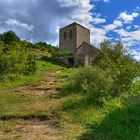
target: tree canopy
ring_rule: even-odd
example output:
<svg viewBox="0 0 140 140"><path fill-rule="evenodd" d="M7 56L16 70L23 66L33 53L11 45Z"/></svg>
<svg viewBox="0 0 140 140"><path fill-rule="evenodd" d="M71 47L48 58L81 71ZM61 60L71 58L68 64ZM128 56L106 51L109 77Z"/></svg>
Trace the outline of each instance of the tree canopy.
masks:
<svg viewBox="0 0 140 140"><path fill-rule="evenodd" d="M6 44L9 44L13 42L17 42L21 40L20 39L15 33L16 32L11 31L7 31L9 32L6 32L2 34L0 34L0 41L2 41Z"/></svg>

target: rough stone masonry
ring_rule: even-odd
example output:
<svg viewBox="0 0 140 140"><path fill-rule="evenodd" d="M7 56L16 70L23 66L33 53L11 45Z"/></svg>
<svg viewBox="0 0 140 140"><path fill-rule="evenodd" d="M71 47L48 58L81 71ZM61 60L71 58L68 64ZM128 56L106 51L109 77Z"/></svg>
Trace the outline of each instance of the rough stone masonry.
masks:
<svg viewBox="0 0 140 140"><path fill-rule="evenodd" d="M59 44L60 50L64 51L68 51L73 53L73 56L65 57L64 59L66 63L72 63L72 61L74 65L80 66L84 66L91 65L94 57L99 51L100 50L90 44L90 30L83 26L75 22L67 26L60 29L59 34ZM73 58L73 62L72 60Z"/></svg>

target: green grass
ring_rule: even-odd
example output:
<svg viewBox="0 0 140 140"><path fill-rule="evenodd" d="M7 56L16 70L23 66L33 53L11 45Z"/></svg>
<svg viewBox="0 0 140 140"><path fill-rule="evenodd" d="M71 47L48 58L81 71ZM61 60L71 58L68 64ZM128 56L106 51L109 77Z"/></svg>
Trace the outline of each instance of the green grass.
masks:
<svg viewBox="0 0 140 140"><path fill-rule="evenodd" d="M46 112L45 106L41 107L41 104L47 105L47 100L48 98L44 96L40 97L36 96L32 96L19 93L1 93L0 96L0 107L1 105L0 112L0 117L2 120L15 119L27 119L31 117L32 118L37 118L41 119L41 117L47 117L48 113L49 112Z"/></svg>
<svg viewBox="0 0 140 140"><path fill-rule="evenodd" d="M55 120L54 121L55 125L59 125L63 127L64 124L69 124L73 125L78 124L79 128L79 132L77 132L78 128L74 126L64 126L66 135L69 135L69 128L72 132L75 131L79 136L77 137L75 136L71 139L84 140L139 140L140 136L140 101L139 86L139 82L136 83L137 93L135 89L133 95L127 95L108 100L102 99L98 101L91 96L87 94L80 92L78 87L73 87L71 80L73 73L78 70L74 68L68 69L64 67L47 62L43 61L38 61L37 64L38 69L35 75L31 76L23 76L19 77L16 81L11 81L0 84L0 130L3 130L4 133L8 133L12 131L17 131L16 126L21 124L22 121L27 120L37 119L42 121L47 120L51 118ZM69 78L66 80L61 93L61 99L59 100L57 99L52 102L47 95L41 96L34 96L23 93L15 93L10 89L15 89L19 86L31 85L42 81L46 74L51 72L54 72L58 75L63 79L65 77L69 75ZM49 106L55 107L50 109ZM56 121L54 117L58 117ZM72 84L68 85L69 81Z"/></svg>
<svg viewBox="0 0 140 140"><path fill-rule="evenodd" d="M49 109L50 106L57 107L56 101L52 102L47 95L38 96L36 95L28 94L20 92L15 92L15 90L21 87L37 84L44 80L46 81L48 77L47 78L47 74L52 73L57 71L61 78L61 76L65 76L66 75L68 70L64 67L50 63L50 62L41 61L37 61L37 71L35 75L29 76L19 76L16 80L12 81L10 81L10 80L0 84L0 130L7 133L10 131L13 131L13 129L16 129L17 125L19 125L25 120L32 120L36 119L42 121L51 120L49 119L54 118L58 116L59 112L53 112L53 109ZM63 72L60 71L62 70Z"/></svg>
<svg viewBox="0 0 140 140"><path fill-rule="evenodd" d="M67 75L67 71L70 71L64 67L50 63L50 62L41 61L37 61L37 71L35 75L29 76L19 76L17 80L13 81L10 81L10 80L6 82L0 83L0 118L5 117L17 118L31 116L41 117L45 116L44 117L48 114L48 111L46 115L46 109L48 105L49 103L48 98L50 98L46 95L42 96L34 96L26 94L19 93L15 93L13 89L17 90L16 89L20 86L23 87L28 85L32 85L38 83L39 83L43 80L47 80L47 74L54 71L57 72L58 70L60 78L62 76L63 76ZM43 107L41 106L43 103ZM62 70L63 72L60 71ZM45 107L46 104L46 108Z"/></svg>
<svg viewBox="0 0 140 140"><path fill-rule="evenodd" d="M10 133L11 132L15 132L20 135L20 129L17 127L21 125L23 121L28 120L36 120L45 121L51 118L51 117L55 115L50 111L48 109L48 105L50 104L47 96L33 96L27 95L20 93L0 93L0 131L2 131L5 135Z"/></svg>
<svg viewBox="0 0 140 140"><path fill-rule="evenodd" d="M8 80L4 82L0 83L0 90L3 91L1 90L6 90L13 89L19 86L22 86L36 83L40 81L41 79L39 74L36 74L32 76L28 76L18 75L18 78L14 80Z"/></svg>
<svg viewBox="0 0 140 140"><path fill-rule="evenodd" d="M0 82L0 91L5 90L13 89L19 86L30 85L35 84L41 81L43 76L49 71L57 70L61 69L65 69L64 67L50 63L50 62L41 61L37 61L37 70L35 74L30 76L17 75L19 76L17 78L13 80L9 80L9 79L4 82Z"/></svg>
<svg viewBox="0 0 140 140"><path fill-rule="evenodd" d="M122 104L121 106L117 107L113 107L113 109L111 108L112 106L110 105L110 108L107 109L107 111L104 116L103 120L100 121L96 123L93 123L93 124L87 132L83 135L82 135L80 139L83 140L104 140L139 140L140 136L140 118L139 120L140 114L140 101L135 99L135 102L132 104ZM113 102L112 104L114 104Z"/></svg>
<svg viewBox="0 0 140 140"><path fill-rule="evenodd" d="M69 117L73 123L80 123L87 130L86 133L82 134L78 139L83 140L112 140L110 139L117 140L139 140L140 136L140 118L139 120L140 114L140 95L121 97L109 100L103 100L102 103L97 102L93 99L85 94L75 93L74 94L70 94L65 97L65 101L64 99L62 105L62 109L64 112L65 116Z"/></svg>
<svg viewBox="0 0 140 140"><path fill-rule="evenodd" d="M81 125L85 128L86 132L76 139L85 140L135 140L139 140L140 138L140 95L139 91L140 83L139 81L134 84L135 85L132 89L131 94L126 94L119 97L106 99L104 98L99 98L99 100L95 99L93 95L87 93L81 92L71 78L72 74L68 81L65 85L63 92L64 97L62 101L62 109L64 116L67 116L72 123L77 123Z"/></svg>

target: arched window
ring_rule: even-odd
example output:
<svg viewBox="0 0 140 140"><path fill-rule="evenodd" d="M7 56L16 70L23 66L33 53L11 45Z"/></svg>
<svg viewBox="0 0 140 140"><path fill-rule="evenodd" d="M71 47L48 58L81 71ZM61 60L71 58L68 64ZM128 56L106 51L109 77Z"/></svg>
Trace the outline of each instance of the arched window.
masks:
<svg viewBox="0 0 140 140"><path fill-rule="evenodd" d="M67 36L66 32L64 32L64 40L66 40Z"/></svg>
<svg viewBox="0 0 140 140"><path fill-rule="evenodd" d="M69 33L69 38L72 39L72 30L70 30Z"/></svg>

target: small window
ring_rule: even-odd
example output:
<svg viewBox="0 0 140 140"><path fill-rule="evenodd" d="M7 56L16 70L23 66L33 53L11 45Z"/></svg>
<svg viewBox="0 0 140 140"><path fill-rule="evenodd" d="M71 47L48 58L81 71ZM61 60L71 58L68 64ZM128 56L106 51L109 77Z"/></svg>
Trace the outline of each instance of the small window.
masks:
<svg viewBox="0 0 140 140"><path fill-rule="evenodd" d="M69 38L72 39L72 30L70 30L69 33Z"/></svg>
<svg viewBox="0 0 140 140"><path fill-rule="evenodd" d="M67 36L66 32L64 32L64 40L66 40Z"/></svg>

